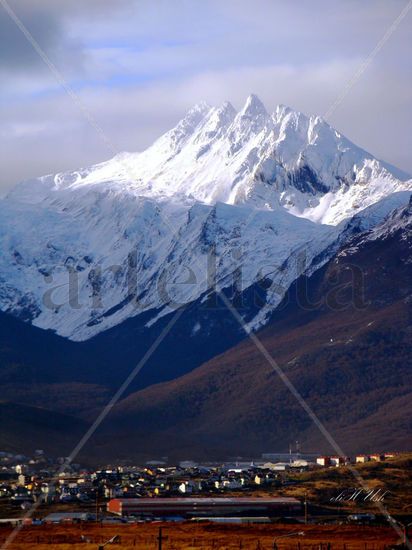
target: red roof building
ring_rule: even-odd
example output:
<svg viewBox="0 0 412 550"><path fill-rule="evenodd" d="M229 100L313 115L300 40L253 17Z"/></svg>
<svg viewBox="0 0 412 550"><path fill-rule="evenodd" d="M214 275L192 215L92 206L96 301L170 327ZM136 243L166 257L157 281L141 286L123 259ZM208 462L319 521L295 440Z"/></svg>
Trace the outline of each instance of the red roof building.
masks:
<svg viewBox="0 0 412 550"><path fill-rule="evenodd" d="M186 517L208 516L253 514L278 515L286 515L301 512L301 504L298 499L290 497L268 498L249 498L245 497L227 498L143 498L113 499L108 502L107 507L108 512L124 516L155 516L159 517L176 515Z"/></svg>

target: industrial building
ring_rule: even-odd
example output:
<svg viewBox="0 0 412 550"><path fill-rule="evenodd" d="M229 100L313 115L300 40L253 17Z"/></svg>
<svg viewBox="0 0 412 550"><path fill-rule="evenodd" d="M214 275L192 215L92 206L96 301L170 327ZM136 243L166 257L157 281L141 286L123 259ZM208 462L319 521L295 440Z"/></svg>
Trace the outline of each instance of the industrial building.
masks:
<svg viewBox="0 0 412 550"><path fill-rule="evenodd" d="M191 517L214 516L240 516L245 515L286 516L301 512L301 504L299 500L291 497L257 498L238 497L228 498L208 498L143 498L113 499L108 502L107 507L108 512L123 516L148 517L163 517L174 516Z"/></svg>

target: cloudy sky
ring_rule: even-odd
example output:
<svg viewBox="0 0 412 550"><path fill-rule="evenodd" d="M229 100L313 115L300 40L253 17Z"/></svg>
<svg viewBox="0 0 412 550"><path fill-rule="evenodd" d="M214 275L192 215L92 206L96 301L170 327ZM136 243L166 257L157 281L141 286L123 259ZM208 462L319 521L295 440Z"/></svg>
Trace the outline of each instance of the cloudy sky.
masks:
<svg viewBox="0 0 412 550"><path fill-rule="evenodd" d="M325 114L408 3L408 0L248 0L6 0L65 81L64 88L6 11L5 0L0 0L0 191L22 179L56 171L83 166L109 158L114 151L143 149L162 133L174 125L191 105L201 100L214 104L229 100L239 109L250 92L258 94L271 111L281 102L307 113ZM329 119L330 123L368 151L412 173L412 14L410 10Z"/></svg>

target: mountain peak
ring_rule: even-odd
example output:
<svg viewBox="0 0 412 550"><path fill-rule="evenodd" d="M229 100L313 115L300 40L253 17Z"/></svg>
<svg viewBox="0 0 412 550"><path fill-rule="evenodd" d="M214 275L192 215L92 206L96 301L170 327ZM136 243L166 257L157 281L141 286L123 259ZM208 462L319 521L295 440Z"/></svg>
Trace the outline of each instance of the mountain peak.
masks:
<svg viewBox="0 0 412 550"><path fill-rule="evenodd" d="M194 105L188 110L187 115L196 114L196 113L205 114L211 109L211 107L207 102L202 100Z"/></svg>
<svg viewBox="0 0 412 550"><path fill-rule="evenodd" d="M206 103L205 100L197 103L188 110L185 115L181 122L192 125L197 125L207 114L211 110L211 106Z"/></svg>
<svg viewBox="0 0 412 550"><path fill-rule="evenodd" d="M233 121L237 114L236 110L230 102L225 101L221 106L213 110L212 117L215 121L216 126L224 126L228 125Z"/></svg>
<svg viewBox="0 0 412 550"><path fill-rule="evenodd" d="M247 116L256 117L260 115L264 115L269 116L264 105L257 95L253 94L250 94L247 99L245 104L240 114L243 116Z"/></svg>
<svg viewBox="0 0 412 550"><path fill-rule="evenodd" d="M251 94L240 113L227 101L213 108L203 101L193 106L179 123L143 152L126 155L123 159L138 176L132 182L119 164L119 157L84 170L59 174L30 183L31 189L36 184L36 192L28 194L24 185L8 196L40 196L38 189L42 190L41 196L47 195L49 188L112 187L118 192L122 190L146 197L186 197L188 202L195 200L208 204L214 204L218 201L234 204L247 204L268 209L276 209L280 206L297 216L305 217L317 223L335 224L350 216L353 211L370 205L390 193L412 188L412 182L398 181L395 171L380 162L345 138L319 117L306 115L285 105L278 105L272 114L268 114L262 102L255 94Z"/></svg>
<svg viewBox="0 0 412 550"><path fill-rule="evenodd" d="M232 104L228 101L225 101L218 109L219 112L226 113L236 114L236 111Z"/></svg>
<svg viewBox="0 0 412 550"><path fill-rule="evenodd" d="M166 151L166 155L173 154L180 151L182 144L191 136L192 136L198 126L212 109L206 102L201 101L188 110L185 116L180 121L177 126L162 136L159 141L161 142L166 140L166 149L162 143L162 151Z"/></svg>
<svg viewBox="0 0 412 550"><path fill-rule="evenodd" d="M279 123L286 119L307 121L308 117L301 112L286 105L282 104L278 104L275 109L273 116L274 121Z"/></svg>
<svg viewBox="0 0 412 550"><path fill-rule="evenodd" d="M275 109L275 114L278 115L284 115L289 113L293 111L294 110L290 107L284 104L278 104Z"/></svg>

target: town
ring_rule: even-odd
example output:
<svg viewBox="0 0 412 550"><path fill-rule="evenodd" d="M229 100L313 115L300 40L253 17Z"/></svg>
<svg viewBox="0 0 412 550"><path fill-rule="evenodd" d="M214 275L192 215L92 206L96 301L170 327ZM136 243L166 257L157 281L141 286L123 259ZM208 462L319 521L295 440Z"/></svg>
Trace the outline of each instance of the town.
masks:
<svg viewBox="0 0 412 550"><path fill-rule="evenodd" d="M171 465L166 458L151 460L142 465L120 464L97 468L71 463L65 457L55 458L38 449L30 456L0 451L0 541L6 546L14 539L14 548L23 550L34 545L45 550L51 547L65 549L68 543L81 550L115 544L123 548L192 548L211 550L219 548L268 549L278 548L311 549L327 542L331 550L367 548L378 550L405 547L395 545L409 536L412 486L411 474L412 454L386 452L343 457L301 453L269 453L254 459L236 459L220 463L200 463L189 460ZM363 495L354 475L355 470L373 490Z"/></svg>
<svg viewBox="0 0 412 550"><path fill-rule="evenodd" d="M183 461L176 465L168 465L166 460L152 460L141 466L120 466L97 469L84 468L79 464L68 464L65 458L52 458L47 456L43 450L36 450L32 457L0 451L0 521L18 523L24 519L25 523L42 522L99 521L104 522L150 520L161 518L175 520L205 516L250 515L286 517L307 514L307 501L296 493L295 489L299 484L299 475L344 468L351 464L356 465L396 459L397 453L360 454L352 458L335 456L321 456L297 453L281 454L265 454L257 460L236 460L231 462L202 464L191 461ZM236 499L230 508L222 509L219 503L222 496ZM272 502L266 501L262 507L255 504L259 497L272 497ZM331 504L338 501L339 492L329 499ZM203 511L199 508L203 502L208 504ZM183 502L184 508L175 505ZM364 514L365 518L370 519L371 515Z"/></svg>

